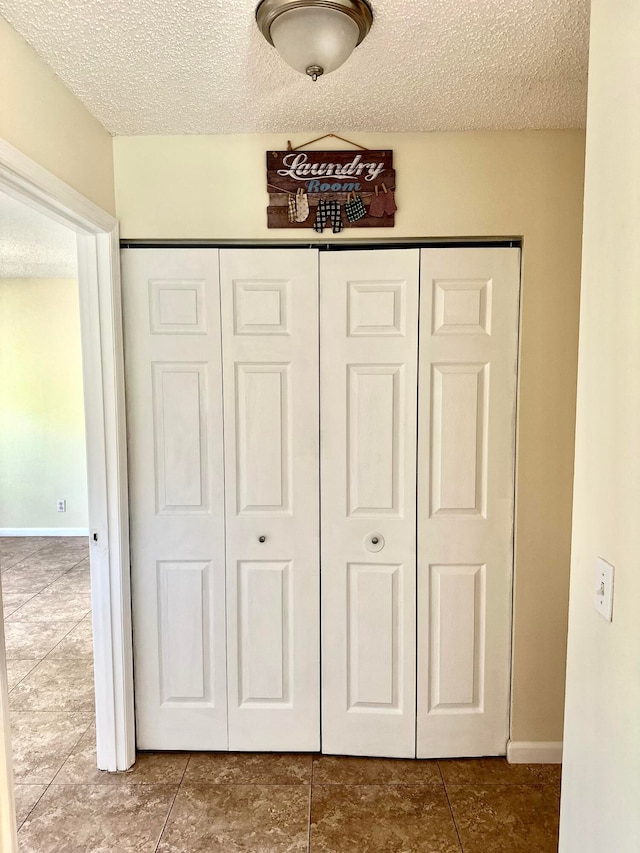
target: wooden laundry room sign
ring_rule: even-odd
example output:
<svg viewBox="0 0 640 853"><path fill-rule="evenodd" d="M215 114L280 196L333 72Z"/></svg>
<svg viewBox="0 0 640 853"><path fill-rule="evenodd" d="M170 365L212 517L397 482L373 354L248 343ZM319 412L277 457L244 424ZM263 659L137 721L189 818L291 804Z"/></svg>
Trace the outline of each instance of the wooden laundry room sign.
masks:
<svg viewBox="0 0 640 853"><path fill-rule="evenodd" d="M393 151L383 150L339 151L267 151L267 185L269 196L267 212L268 228L314 229L318 233L338 233L344 229L355 227L394 227L396 206L395 197L395 172L393 168Z"/></svg>

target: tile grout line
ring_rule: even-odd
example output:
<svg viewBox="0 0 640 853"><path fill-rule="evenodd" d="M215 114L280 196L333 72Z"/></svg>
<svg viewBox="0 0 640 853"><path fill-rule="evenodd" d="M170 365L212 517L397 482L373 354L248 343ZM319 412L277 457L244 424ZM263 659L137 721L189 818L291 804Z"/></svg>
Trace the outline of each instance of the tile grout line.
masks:
<svg viewBox="0 0 640 853"><path fill-rule="evenodd" d="M39 803L42 799L50 787L51 783L46 784L43 791L34 804L18 827L18 833L22 827L27 822ZM30 784L28 783L22 783L25 784ZM18 782L17 784L22 784Z"/></svg>
<svg viewBox="0 0 640 853"><path fill-rule="evenodd" d="M188 767L191 761L193 753L189 752L185 766L169 808L161 829L156 845L154 849L154 853L157 853L160 844L166 828L169 822L174 805L178 795L182 787Z"/></svg>
<svg viewBox="0 0 640 853"><path fill-rule="evenodd" d="M154 848L154 853L158 853L159 847L162 841L162 838L169 822L177 797L182 785L182 780L177 787L169 808L165 819L158 837L158 840Z"/></svg>
<svg viewBox="0 0 640 853"><path fill-rule="evenodd" d="M8 691L8 696L11 697L12 692L37 668L44 658L41 659L17 658L15 660L36 660L36 662L32 668ZM5 666L11 662L8 658L5 662Z"/></svg>
<svg viewBox="0 0 640 853"><path fill-rule="evenodd" d="M80 743L94 723L95 721L95 714L94 712L93 717L86 728L71 748L49 784L49 786L53 785L58 776L69 760L73 752ZM81 712L70 712L73 713L83 713Z"/></svg>
<svg viewBox="0 0 640 853"><path fill-rule="evenodd" d="M6 595L26 595L30 596L27 601L26 601L21 604L10 613L5 616L3 614L3 621L5 622L12 616L16 613L30 601L40 593L28 593L6 593L3 597L3 602Z"/></svg>
<svg viewBox="0 0 640 853"><path fill-rule="evenodd" d="M464 853L464 849L451 803L443 773L439 761L437 761L437 764L446 798L459 845L461 853Z"/></svg>
<svg viewBox="0 0 640 853"><path fill-rule="evenodd" d="M80 619L53 647L50 651L46 653L42 660L43 661L48 658L71 633L76 630L80 624L85 619L87 614ZM90 657L93 666L94 662L94 657L93 652ZM85 660L89 659L89 656L80 659ZM79 659L81 658L70 658L73 660ZM91 615L92 611L90 610L88 615ZM95 708L94 710L94 716L95 714Z"/></svg>

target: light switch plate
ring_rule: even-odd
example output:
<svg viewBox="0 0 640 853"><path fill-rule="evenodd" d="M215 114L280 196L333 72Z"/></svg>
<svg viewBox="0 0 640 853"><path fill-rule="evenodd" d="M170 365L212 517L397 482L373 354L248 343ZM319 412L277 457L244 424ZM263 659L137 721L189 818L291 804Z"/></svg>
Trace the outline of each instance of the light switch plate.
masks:
<svg viewBox="0 0 640 853"><path fill-rule="evenodd" d="M596 585L594 602L596 610L606 619L610 622L612 621L613 601L614 571L614 567L606 561L599 557L596 562L596 566L595 581Z"/></svg>

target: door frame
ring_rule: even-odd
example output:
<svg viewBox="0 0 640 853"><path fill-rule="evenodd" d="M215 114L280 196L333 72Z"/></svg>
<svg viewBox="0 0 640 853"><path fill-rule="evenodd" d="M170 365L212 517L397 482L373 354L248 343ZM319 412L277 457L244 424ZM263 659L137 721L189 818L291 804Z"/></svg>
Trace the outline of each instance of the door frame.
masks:
<svg viewBox="0 0 640 853"><path fill-rule="evenodd" d="M77 232L79 290L86 434L96 706L97 760L98 768L111 771L128 769L135 761L135 733L129 549L124 369L120 288L118 223L115 218L5 141L0 139L0 190ZM9 727L4 638L0 630L0 724L5 737L0 739L0 814L2 825L11 827L14 818L5 819L12 806L10 752L7 739Z"/></svg>

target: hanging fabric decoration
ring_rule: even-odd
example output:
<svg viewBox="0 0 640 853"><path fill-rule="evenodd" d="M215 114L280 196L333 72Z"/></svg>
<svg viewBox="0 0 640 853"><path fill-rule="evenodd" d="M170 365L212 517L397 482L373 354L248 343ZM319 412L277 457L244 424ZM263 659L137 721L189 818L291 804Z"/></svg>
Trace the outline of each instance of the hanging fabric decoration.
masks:
<svg viewBox="0 0 640 853"><path fill-rule="evenodd" d="M292 223L296 222L297 211L296 196L290 194L288 197L288 222Z"/></svg>
<svg viewBox="0 0 640 853"><path fill-rule="evenodd" d="M379 192L378 184L376 187L370 203L369 210L369 216L376 218L382 218L385 214L385 199Z"/></svg>
<svg viewBox="0 0 640 853"><path fill-rule="evenodd" d="M354 192L349 194L345 207L345 213L349 222L352 223L362 219L366 214L366 210L362 198Z"/></svg>
<svg viewBox="0 0 640 853"><path fill-rule="evenodd" d="M328 220L331 222L333 234L340 233L343 229L343 223L340 203L336 201L327 201L321 198L318 203L316 218L314 224L314 230L318 233L322 233Z"/></svg>
<svg viewBox="0 0 640 853"><path fill-rule="evenodd" d="M297 191L295 199L296 209L295 222L302 223L300 222L305 222L309 215L309 205L307 193L305 191L301 186Z"/></svg>
<svg viewBox="0 0 640 853"><path fill-rule="evenodd" d="M387 215L393 215L397 210L397 206L395 200L395 194L393 190L388 190L385 184L383 184L384 194L385 192L384 201L384 213Z"/></svg>

